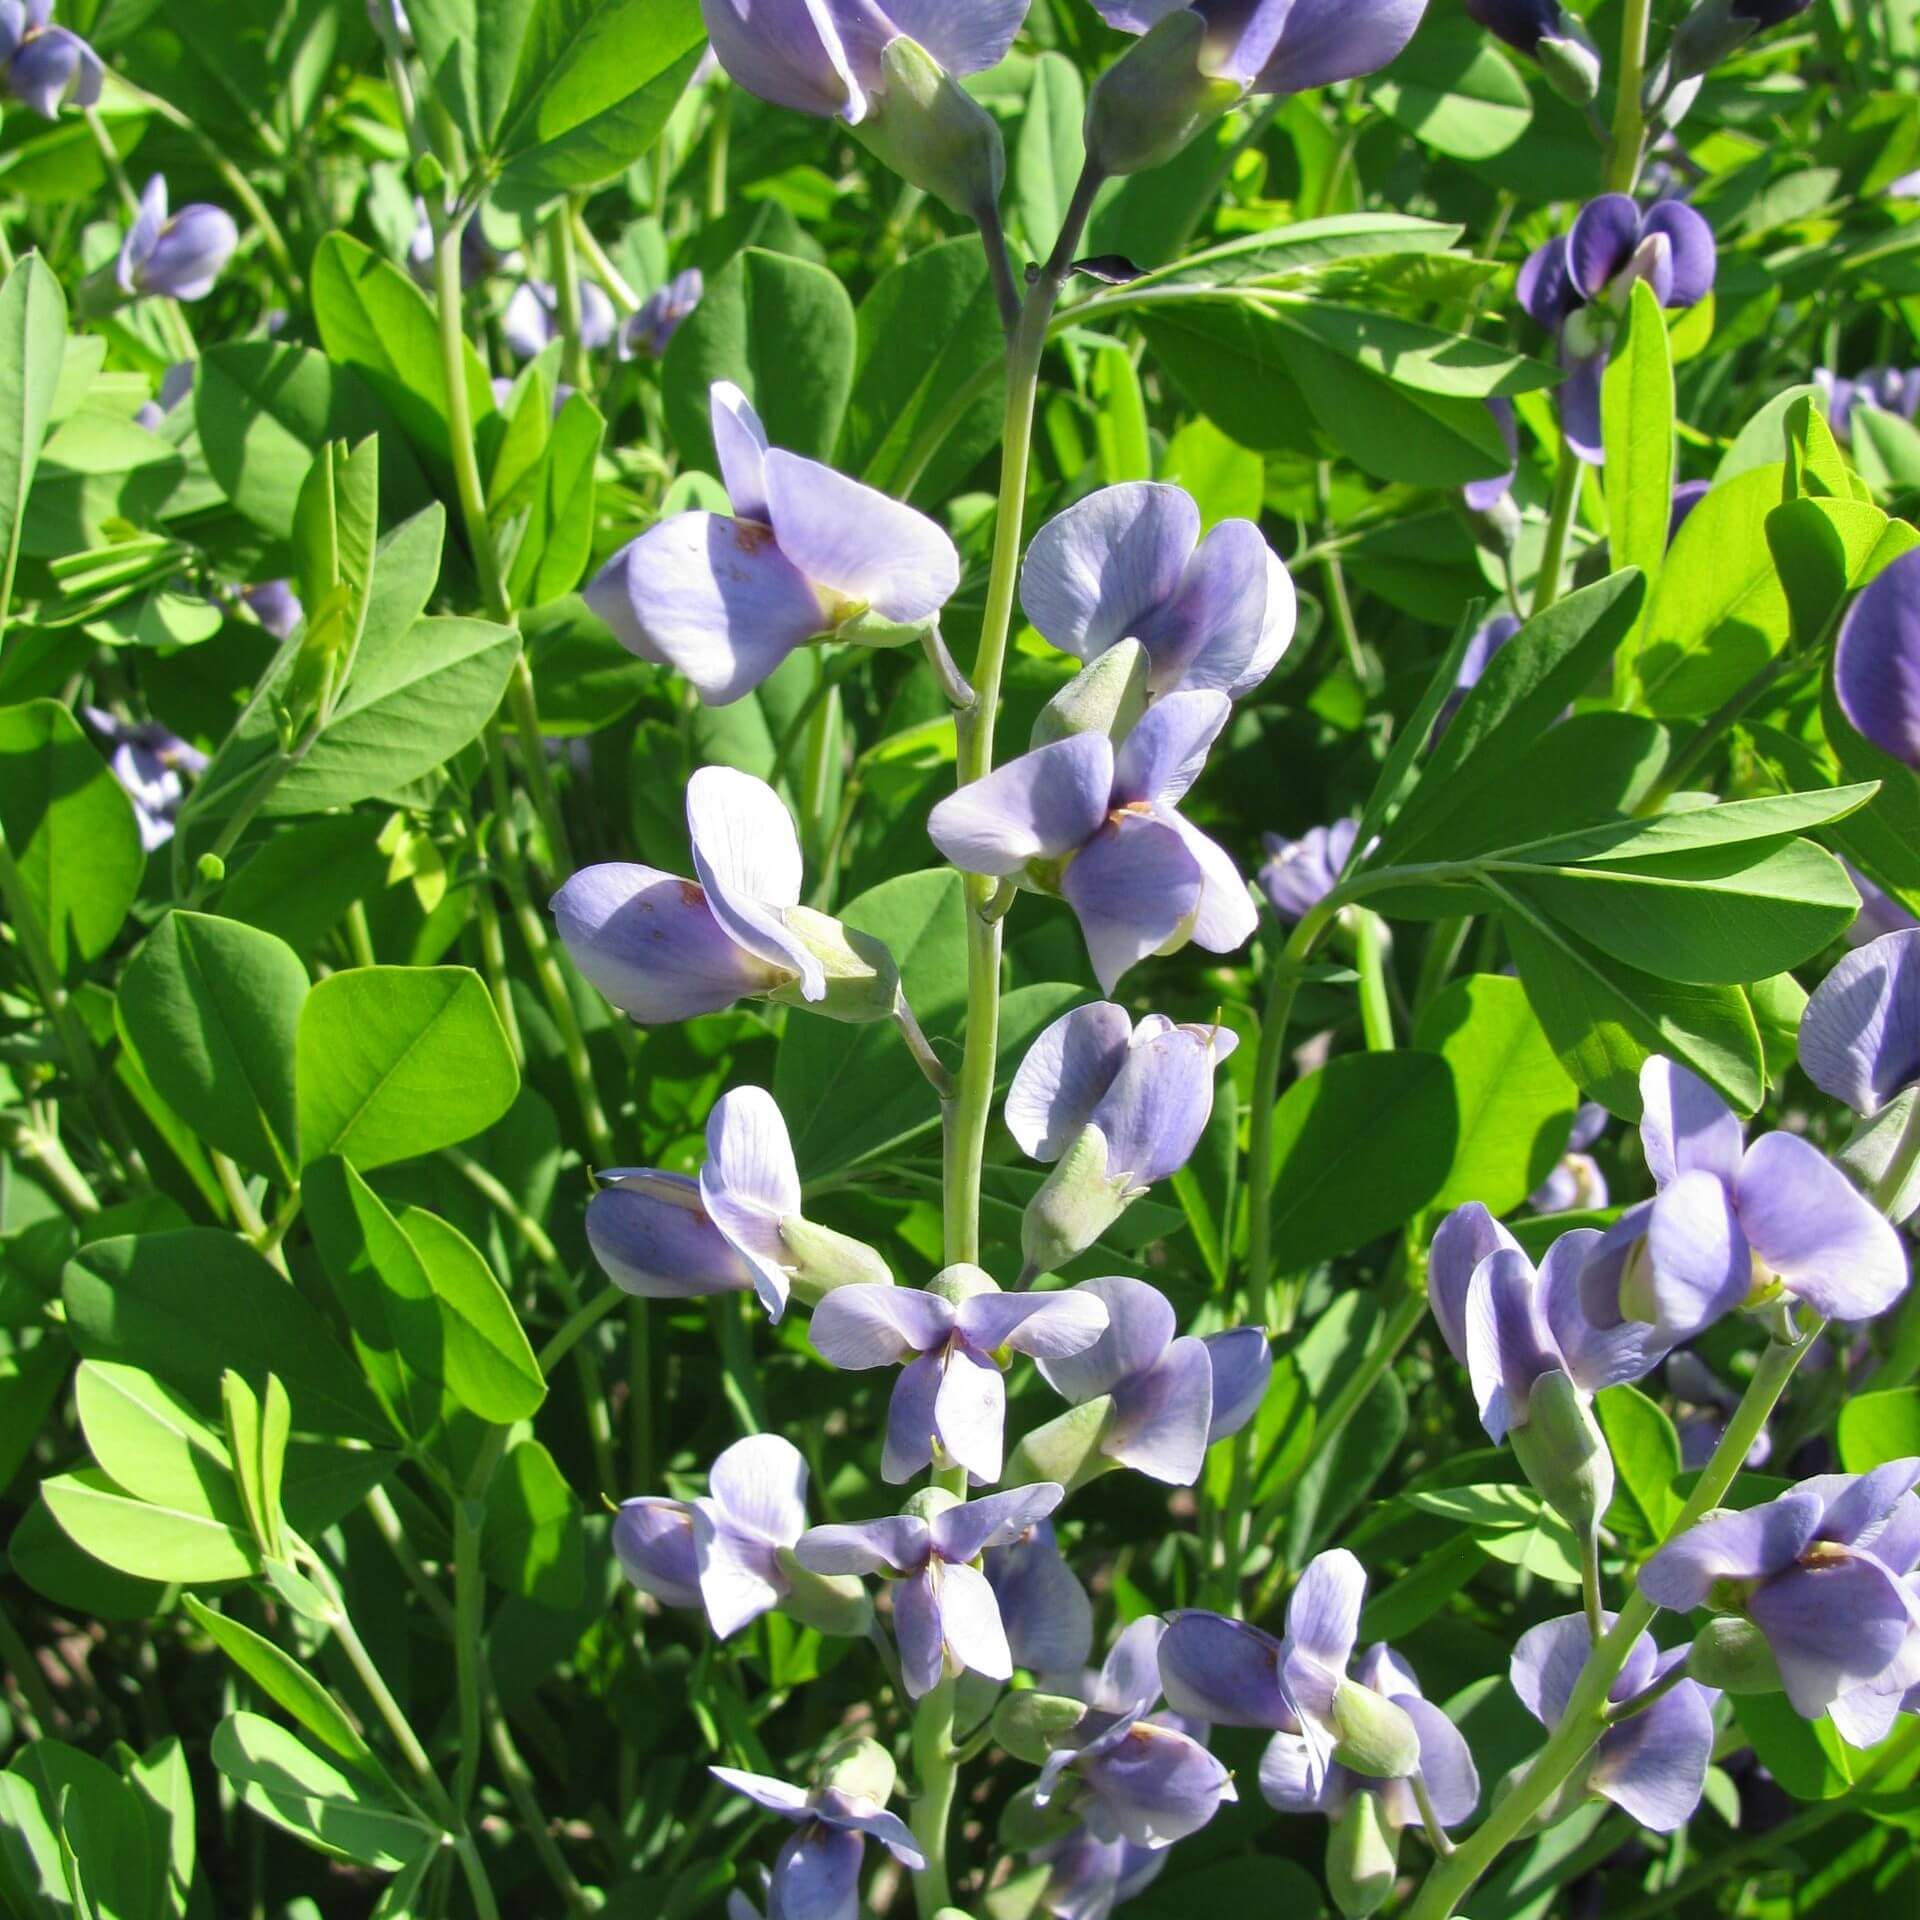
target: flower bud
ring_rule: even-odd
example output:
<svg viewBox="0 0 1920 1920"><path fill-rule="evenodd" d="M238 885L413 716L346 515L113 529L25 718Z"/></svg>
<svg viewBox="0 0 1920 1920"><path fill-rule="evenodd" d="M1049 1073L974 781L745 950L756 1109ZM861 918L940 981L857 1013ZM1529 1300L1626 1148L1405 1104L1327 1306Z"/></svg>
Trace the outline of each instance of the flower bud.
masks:
<svg viewBox="0 0 1920 1920"><path fill-rule="evenodd" d="M900 622L889 620L869 608L842 621L833 630L835 639L877 649L885 649L922 644L929 633L937 633L940 624L936 615L916 622Z"/></svg>
<svg viewBox="0 0 1920 1920"><path fill-rule="evenodd" d="M1128 174L1157 166L1177 155L1201 130L1238 102L1245 90L1241 82L1208 76L1201 64L1208 23L1190 7L1167 15L1130 47L1095 81L1085 120L1085 147L1091 163L1106 175Z"/></svg>
<svg viewBox="0 0 1920 1920"><path fill-rule="evenodd" d="M1016 1448L1001 1478L1004 1485L1015 1486L1051 1479L1072 1492L1116 1466L1098 1452L1113 1406L1111 1395L1101 1395L1073 1407L1026 1435Z"/></svg>
<svg viewBox="0 0 1920 1920"><path fill-rule="evenodd" d="M821 1772L821 1784L856 1798L869 1800L876 1806L884 1806L891 1797L896 1783L896 1767L892 1756L885 1747L871 1739L862 1738L845 1743L827 1756Z"/></svg>
<svg viewBox="0 0 1920 1920"><path fill-rule="evenodd" d="M1383 1820L1377 1794L1364 1791L1354 1792L1329 1830L1325 1877L1334 1902L1346 1920L1365 1920L1380 1909L1391 1893L1396 1879L1399 1834Z"/></svg>
<svg viewBox="0 0 1920 1920"><path fill-rule="evenodd" d="M1528 1398L1529 1420L1510 1431L1515 1455L1535 1490L1585 1541L1594 1538L1615 1489L1615 1470L1607 1444L1590 1409L1566 1372L1554 1368L1535 1380Z"/></svg>
<svg viewBox="0 0 1920 1920"><path fill-rule="evenodd" d="M1084 732L1104 732L1118 745L1145 711L1149 662L1146 651L1138 640L1129 638L1119 642L1082 669L1048 701L1034 723L1029 744L1033 749Z"/></svg>
<svg viewBox="0 0 1920 1920"><path fill-rule="evenodd" d="M1877 1195L1903 1145L1920 1098L1920 1087L1907 1089L1874 1114L1861 1121L1836 1159L1868 1194ZM1920 1210L1920 1160L1916 1160L1896 1194L1879 1199L1880 1209L1893 1224L1900 1225Z"/></svg>
<svg viewBox="0 0 1920 1920"><path fill-rule="evenodd" d="M1013 1757L1031 1765L1042 1765L1060 1737L1078 1726L1088 1710L1084 1703L1070 1697L1027 1689L1005 1694L994 1713L994 1740Z"/></svg>
<svg viewBox="0 0 1920 1920"><path fill-rule="evenodd" d="M1596 99L1602 72L1602 64L1597 50L1575 23L1568 20L1560 33L1542 37L1534 50L1534 56L1550 86L1563 98L1576 107L1585 107Z"/></svg>
<svg viewBox="0 0 1920 1920"><path fill-rule="evenodd" d="M1410 1715L1384 1695L1355 1681L1343 1679L1334 1687L1333 1720L1339 1737L1334 1758L1349 1770L1373 1779L1401 1779L1418 1770L1420 1750L1418 1731Z"/></svg>
<svg viewBox="0 0 1920 1920"><path fill-rule="evenodd" d="M1089 1247L1122 1214L1131 1197L1126 1179L1109 1177L1107 1140L1097 1125L1086 1125L1058 1160L1028 1204L1022 1222L1022 1251L1028 1265L1037 1272L1054 1272Z"/></svg>
<svg viewBox="0 0 1920 1920"><path fill-rule="evenodd" d="M787 1266L794 1295L811 1308L835 1288L855 1284L893 1285L893 1275L884 1258L864 1242L796 1215L780 1221L780 1236L790 1260Z"/></svg>
<svg viewBox="0 0 1920 1920"><path fill-rule="evenodd" d="M1758 32L1761 24L1750 6L1743 13L1735 10L1739 0L1700 0L1674 33L1667 56L1673 77L1682 81L1704 75Z"/></svg>
<svg viewBox="0 0 1920 1920"><path fill-rule="evenodd" d="M845 927L838 919L798 905L785 910L786 928L821 961L826 977L826 997L807 1001L797 979L768 992L766 998L845 1022L861 1023L892 1018L899 991L899 972L886 946L876 939Z"/></svg>
<svg viewBox="0 0 1920 1920"><path fill-rule="evenodd" d="M865 1635L873 1620L872 1602L859 1578L848 1575L821 1575L802 1566L789 1547L776 1548L775 1560L790 1586L777 1610L829 1637L856 1638Z"/></svg>
<svg viewBox="0 0 1920 1920"><path fill-rule="evenodd" d="M874 96L870 112L852 129L858 138L891 169L962 216L971 218L997 205L1004 184L1005 160L1002 138L996 121L918 42L903 34L888 43L881 55L882 84Z"/></svg>
<svg viewBox="0 0 1920 1920"><path fill-rule="evenodd" d="M1711 1619L1695 1637L1688 1661L1688 1675L1703 1685L1735 1695L1755 1695L1782 1692L1783 1685L1777 1662L1761 1630L1746 1618L1729 1615Z"/></svg>

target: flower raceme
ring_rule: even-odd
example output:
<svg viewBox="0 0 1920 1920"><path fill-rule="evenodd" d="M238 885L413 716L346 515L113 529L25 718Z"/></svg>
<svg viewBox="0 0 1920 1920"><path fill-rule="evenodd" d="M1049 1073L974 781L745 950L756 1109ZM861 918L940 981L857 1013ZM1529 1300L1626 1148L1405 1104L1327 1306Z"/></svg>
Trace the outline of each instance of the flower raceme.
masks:
<svg viewBox="0 0 1920 1920"><path fill-rule="evenodd" d="M1282 923L1296 924L1333 892L1350 857L1359 827L1356 821L1346 820L1314 827L1294 841L1272 833L1262 835L1267 858L1255 876L1262 891Z"/></svg>
<svg viewBox="0 0 1920 1920"><path fill-rule="evenodd" d="M1103 732L1081 733L1035 748L943 799L929 815L929 833L942 853L961 870L1003 878L1064 897L1080 921L1096 977L1108 994L1127 970L1150 954L1174 952L1190 940L1213 952L1233 952L1253 934L1258 920L1248 889L1225 851L1181 816L1176 807L1201 772L1208 751L1232 709L1223 691L1171 693L1153 705L1117 747Z"/></svg>
<svg viewBox="0 0 1920 1920"><path fill-rule="evenodd" d="M210 291L238 243L236 223L223 209L202 203L191 204L169 216L167 184L158 173L150 178L140 198L138 211L123 240L114 268L114 281L123 297L163 296L185 301L200 300Z"/></svg>
<svg viewBox="0 0 1920 1920"><path fill-rule="evenodd" d="M739 388L722 380L709 393L713 436L733 515L688 511L661 521L617 552L585 589L584 598L632 653L682 673L707 705L728 705L756 687L796 649L816 639L837 638L888 646L914 640L930 625L959 583L959 557L946 533L920 513L817 462L771 446L757 413Z"/></svg>
<svg viewBox="0 0 1920 1920"><path fill-rule="evenodd" d="M70 103L86 108L98 103L103 79L102 65L90 45L72 30L52 24L53 0L0 0L0 64L4 64L7 89L34 111L50 121L57 118L62 105Z"/></svg>

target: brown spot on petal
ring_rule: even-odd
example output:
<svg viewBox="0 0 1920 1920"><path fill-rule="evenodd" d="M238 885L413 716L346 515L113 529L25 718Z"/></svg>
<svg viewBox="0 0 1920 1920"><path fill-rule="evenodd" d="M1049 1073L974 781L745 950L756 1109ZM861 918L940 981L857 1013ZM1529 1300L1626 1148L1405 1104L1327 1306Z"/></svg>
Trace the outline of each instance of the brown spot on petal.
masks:
<svg viewBox="0 0 1920 1920"><path fill-rule="evenodd" d="M689 907L703 907L705 903L704 889L696 882L686 879L677 880L682 904Z"/></svg>
<svg viewBox="0 0 1920 1920"><path fill-rule="evenodd" d="M772 528L765 524L742 519L732 521L733 536L737 547L745 554L755 554L774 543L774 534Z"/></svg>

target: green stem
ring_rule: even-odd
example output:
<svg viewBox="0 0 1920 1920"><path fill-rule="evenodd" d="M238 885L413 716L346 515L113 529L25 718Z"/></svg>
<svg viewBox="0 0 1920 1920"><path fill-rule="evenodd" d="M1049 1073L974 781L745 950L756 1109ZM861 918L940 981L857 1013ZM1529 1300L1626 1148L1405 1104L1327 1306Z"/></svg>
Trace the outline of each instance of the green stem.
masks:
<svg viewBox="0 0 1920 1920"><path fill-rule="evenodd" d="M573 236L590 269L603 286L622 317L629 317L638 312L642 303L637 293L618 270L591 231L585 219L583 208L576 202L572 208Z"/></svg>
<svg viewBox="0 0 1920 1920"><path fill-rule="evenodd" d="M1579 1551L1583 1608L1588 1628L1590 1645L1598 1646L1606 1635L1598 1533L1589 1529L1579 1542Z"/></svg>
<svg viewBox="0 0 1920 1920"><path fill-rule="evenodd" d="M1359 636L1337 549L1328 548L1324 553L1321 564L1327 607L1355 683L1364 691L1377 691ZM1328 529L1331 517L1331 464L1323 461L1317 464L1315 472L1316 500L1323 531Z"/></svg>
<svg viewBox="0 0 1920 1920"><path fill-rule="evenodd" d="M562 365L565 380L583 394L591 391L592 373L583 339L579 263L574 238L574 202L565 197L549 220L551 267L554 277L557 317L563 336Z"/></svg>
<svg viewBox="0 0 1920 1920"><path fill-rule="evenodd" d="M1532 613L1536 617L1559 599L1568 539L1581 488L1585 466L1563 436L1546 534L1535 585Z"/></svg>
<svg viewBox="0 0 1920 1920"><path fill-rule="evenodd" d="M1606 190L1631 194L1638 179L1644 141L1643 94L1652 0L1625 0L1622 13L1619 63L1615 76L1617 92L1605 177Z"/></svg>
<svg viewBox="0 0 1920 1920"><path fill-rule="evenodd" d="M1392 1051L1395 1047L1392 1013L1386 975L1386 928L1378 914L1358 908L1353 914L1357 970L1359 977L1359 1004L1365 1041L1369 1051Z"/></svg>
<svg viewBox="0 0 1920 1920"><path fill-rule="evenodd" d="M584 1916L595 1911L558 1847L536 1793L532 1774L512 1737L504 1713L496 1710L488 1716L488 1736L498 1770L519 1815L522 1829L570 1915Z"/></svg>
<svg viewBox="0 0 1920 1920"><path fill-rule="evenodd" d="M959 1771L953 1741L956 1680L946 1676L920 1702L915 1715L912 1738L917 1793L910 1810L910 1827L927 1865L913 1875L916 1904L921 1920L929 1920L952 1900L946 1852Z"/></svg>

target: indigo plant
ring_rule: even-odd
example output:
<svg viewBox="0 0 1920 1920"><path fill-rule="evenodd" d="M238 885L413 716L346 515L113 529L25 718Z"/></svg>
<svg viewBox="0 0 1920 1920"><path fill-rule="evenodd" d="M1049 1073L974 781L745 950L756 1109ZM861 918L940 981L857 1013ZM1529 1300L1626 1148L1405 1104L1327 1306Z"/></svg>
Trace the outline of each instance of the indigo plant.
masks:
<svg viewBox="0 0 1920 1920"><path fill-rule="evenodd" d="M1913 6L1345 0L0 0L0 1911L27 1919L1175 1920L1203 1905L1348 1920L1765 1920L1914 1910L1920 1728L1920 460Z"/></svg>

